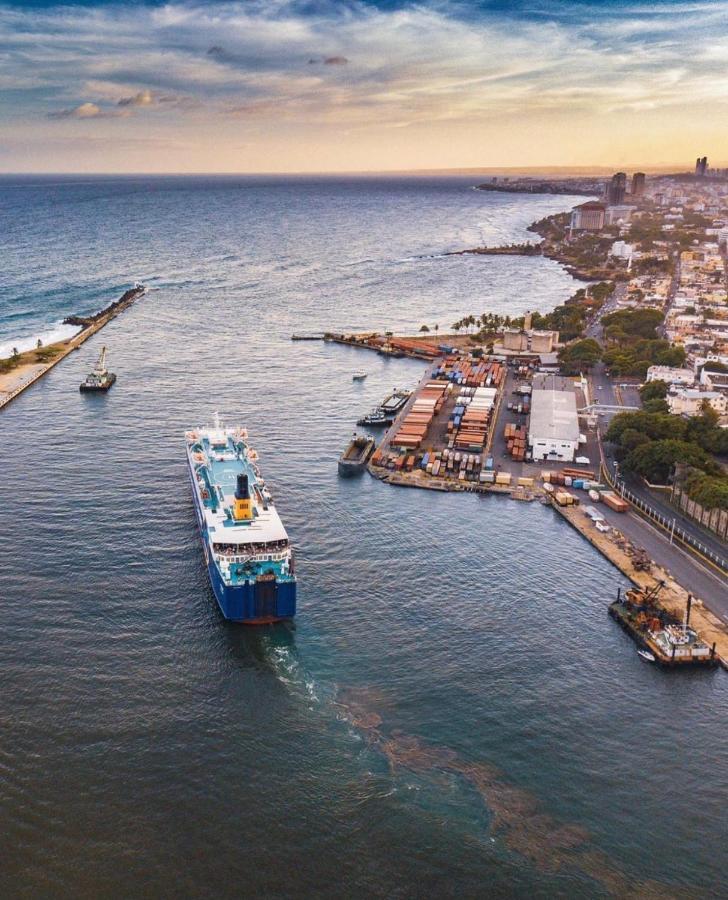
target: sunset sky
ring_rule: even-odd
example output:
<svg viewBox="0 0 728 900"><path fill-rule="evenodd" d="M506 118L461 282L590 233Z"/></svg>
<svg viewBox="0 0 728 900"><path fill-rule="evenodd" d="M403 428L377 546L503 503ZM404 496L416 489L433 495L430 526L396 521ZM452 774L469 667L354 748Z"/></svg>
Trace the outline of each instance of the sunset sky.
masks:
<svg viewBox="0 0 728 900"><path fill-rule="evenodd" d="M31 0L13 4L0 1L0 172L276 172L561 165L691 164L699 153L717 164L728 160L728 2L467 2L347 2L270 0L150 3L92 2L62 5Z"/></svg>

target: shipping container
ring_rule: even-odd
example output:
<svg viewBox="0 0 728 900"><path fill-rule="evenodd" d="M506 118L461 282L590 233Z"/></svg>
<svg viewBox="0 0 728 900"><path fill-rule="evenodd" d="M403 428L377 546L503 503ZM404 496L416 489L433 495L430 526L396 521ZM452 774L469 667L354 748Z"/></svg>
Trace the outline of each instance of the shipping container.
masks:
<svg viewBox="0 0 728 900"><path fill-rule="evenodd" d="M611 492L603 492L601 495L603 502L612 509L618 512L627 512L629 509L629 504L622 498Z"/></svg>

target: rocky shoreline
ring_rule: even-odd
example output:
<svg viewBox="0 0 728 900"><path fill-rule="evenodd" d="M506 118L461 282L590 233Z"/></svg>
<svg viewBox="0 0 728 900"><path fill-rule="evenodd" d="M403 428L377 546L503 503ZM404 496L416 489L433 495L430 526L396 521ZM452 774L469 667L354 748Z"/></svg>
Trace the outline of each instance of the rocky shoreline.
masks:
<svg viewBox="0 0 728 900"><path fill-rule="evenodd" d="M116 314L129 305L145 293L145 287L137 285L133 288L128 290L117 300L95 313L88 316L70 316L63 319L63 324L86 328L96 323L105 317Z"/></svg>
<svg viewBox="0 0 728 900"><path fill-rule="evenodd" d="M521 182L510 184L505 182L487 183L476 185L477 190L508 193L519 193L565 195L597 196L598 194L590 184L561 182L547 182Z"/></svg>
<svg viewBox="0 0 728 900"><path fill-rule="evenodd" d="M532 222L527 229L543 238L540 242L492 246L475 247L446 253L447 256L467 255L545 257L553 260L558 263L576 280L587 282L614 280L615 273L600 266L585 268L574 264L564 252L560 241L549 239L550 225L554 225L559 216L568 215L564 213L556 213L541 220ZM480 185L476 189L496 190L514 193L526 193L535 192L513 186L497 185ZM564 194L578 193L574 189L567 191L554 189L537 191L541 193ZM559 184L551 186L557 188Z"/></svg>

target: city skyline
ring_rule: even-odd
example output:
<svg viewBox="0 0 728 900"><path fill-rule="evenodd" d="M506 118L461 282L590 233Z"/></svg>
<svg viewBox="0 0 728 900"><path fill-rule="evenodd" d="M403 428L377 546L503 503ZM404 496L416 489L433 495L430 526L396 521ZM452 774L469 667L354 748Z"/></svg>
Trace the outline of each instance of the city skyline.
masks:
<svg viewBox="0 0 728 900"><path fill-rule="evenodd" d="M635 3L378 3L214 2L203 4L177 0L171 3L88 2L65 6L45 2L0 3L0 34L5 49L0 59L1 172L253 172L332 172L437 169L601 166L623 169L676 166L689 171L699 151L720 167L728 130L722 113L728 53L728 3L687 2Z"/></svg>

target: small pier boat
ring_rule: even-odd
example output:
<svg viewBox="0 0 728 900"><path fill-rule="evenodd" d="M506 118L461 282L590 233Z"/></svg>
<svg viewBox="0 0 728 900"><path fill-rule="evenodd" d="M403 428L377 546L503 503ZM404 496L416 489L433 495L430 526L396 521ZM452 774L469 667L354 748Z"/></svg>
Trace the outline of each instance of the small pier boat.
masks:
<svg viewBox="0 0 728 900"><path fill-rule="evenodd" d="M352 376L352 380L357 381L363 381L367 376L368 372L357 371Z"/></svg>
<svg viewBox="0 0 728 900"><path fill-rule="evenodd" d="M649 651L640 648L637 652L640 657L645 661L652 663L656 660L655 656Z"/></svg>
<svg viewBox="0 0 728 900"><path fill-rule="evenodd" d="M370 437L357 435L355 434L344 452L339 459L338 464L338 471L341 476L346 477L361 474L364 470L369 459L374 449L375 443L374 439Z"/></svg>
<svg viewBox="0 0 728 900"><path fill-rule="evenodd" d="M116 381L116 375L108 371L106 367L106 346L103 346L94 370L88 374L85 380L80 384L79 389L82 392L105 392L109 390Z"/></svg>
<svg viewBox="0 0 728 900"><path fill-rule="evenodd" d="M364 427L388 427L392 425L396 416L404 406L411 395L410 391L395 389L392 393L387 396L380 406L376 408L357 422L357 425Z"/></svg>

